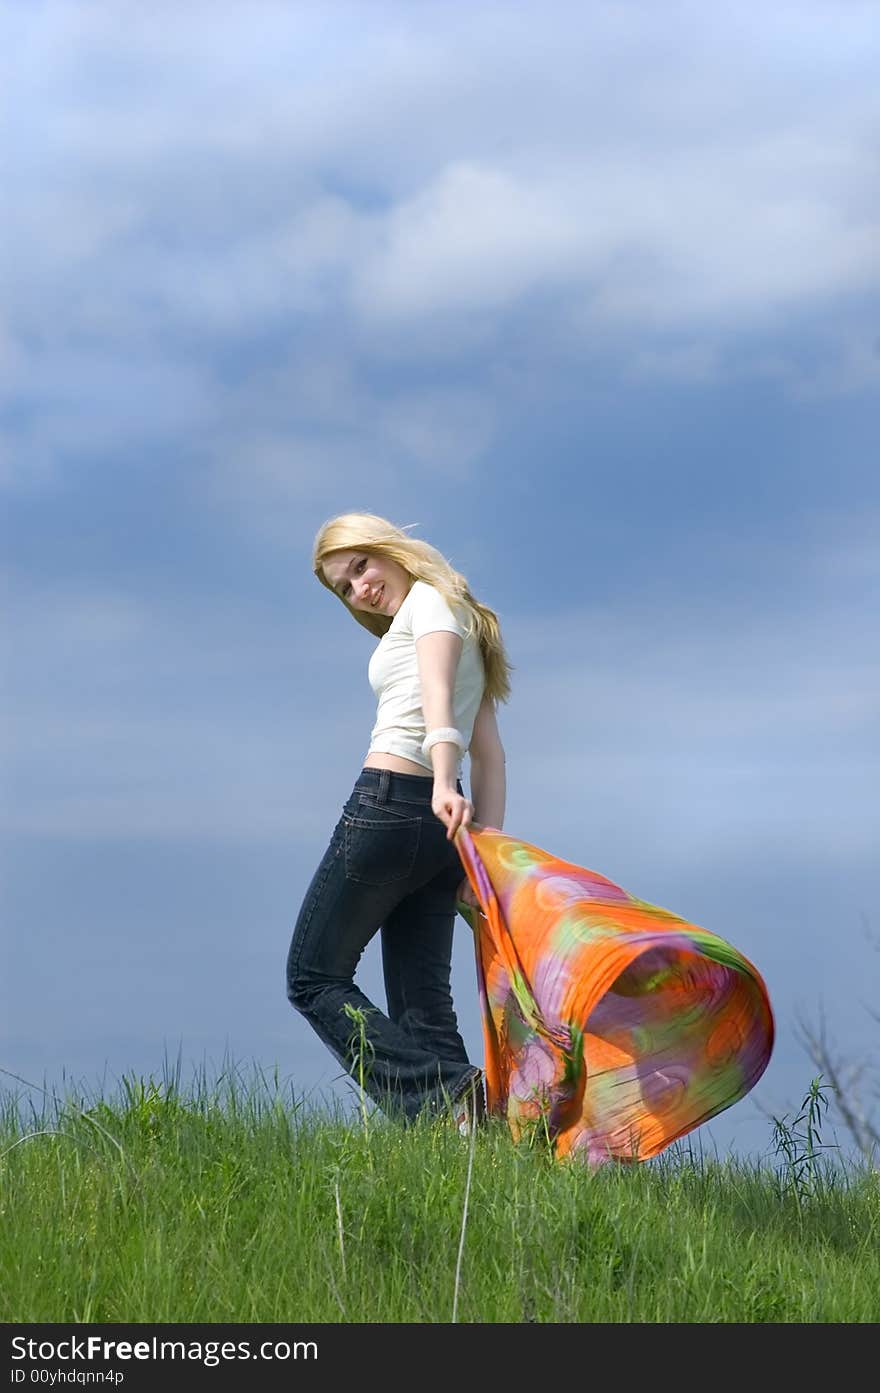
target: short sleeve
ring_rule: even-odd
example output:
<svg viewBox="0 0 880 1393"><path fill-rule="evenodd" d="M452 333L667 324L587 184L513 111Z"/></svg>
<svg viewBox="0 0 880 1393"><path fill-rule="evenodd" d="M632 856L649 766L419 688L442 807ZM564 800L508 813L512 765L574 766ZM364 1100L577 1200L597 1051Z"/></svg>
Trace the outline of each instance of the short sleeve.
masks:
<svg viewBox="0 0 880 1393"><path fill-rule="evenodd" d="M413 639L417 640L427 633L438 631L454 632L464 639L466 632L464 623L456 617L448 603L438 590L424 582L417 582L412 586L411 597L412 602L411 619Z"/></svg>

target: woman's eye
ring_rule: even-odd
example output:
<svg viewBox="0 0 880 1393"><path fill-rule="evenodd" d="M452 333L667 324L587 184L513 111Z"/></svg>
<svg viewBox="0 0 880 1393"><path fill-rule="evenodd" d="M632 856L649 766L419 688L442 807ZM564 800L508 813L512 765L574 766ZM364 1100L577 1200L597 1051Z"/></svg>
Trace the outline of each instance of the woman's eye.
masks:
<svg viewBox="0 0 880 1393"><path fill-rule="evenodd" d="M367 564L367 557L362 557L356 564L355 569L357 573L360 573ZM346 598L350 590L350 585L348 581L346 581L341 589L340 594L342 598Z"/></svg>

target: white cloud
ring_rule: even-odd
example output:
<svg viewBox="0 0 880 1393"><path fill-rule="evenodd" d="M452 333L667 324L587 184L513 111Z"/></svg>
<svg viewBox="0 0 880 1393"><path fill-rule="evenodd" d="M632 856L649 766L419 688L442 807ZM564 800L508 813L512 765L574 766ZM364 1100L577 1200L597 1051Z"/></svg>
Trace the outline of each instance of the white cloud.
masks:
<svg viewBox="0 0 880 1393"><path fill-rule="evenodd" d="M384 221L382 248L361 270L356 294L358 303L370 316L456 314L464 310L503 306L546 279L559 280L572 270L580 235L574 213L539 189L498 169L455 163L441 173L425 191L395 207Z"/></svg>
<svg viewBox="0 0 880 1393"><path fill-rule="evenodd" d="M139 270L146 296L159 295L165 317L231 331L284 309L327 310L346 297L372 321L388 317L420 321L503 308L549 286L581 299L588 325L604 319L651 327L691 321L764 322L774 309L880 284L880 205L873 176L874 91L858 44L870 38L862 10L836 8L832 27L821 5L785 5L772 15L721 15L698 6L640 7L549 5L538 36L525 14L500 5L461 10L380 6L366 25L356 6L215 6L167 12L165 24L134 6L124 22L92 5L48 6L30 28L13 81L22 103L39 88L49 138L32 135L9 169L20 283L87 258L109 258L118 296Z"/></svg>
<svg viewBox="0 0 880 1393"><path fill-rule="evenodd" d="M4 12L6 77L12 113L40 110L40 123L21 122L3 154L10 248L0 355L5 393L25 412L10 413L0 470L7 487L50 489L70 451L124 456L133 443L198 450L218 465L218 490L240 498L266 481L266 497L321 497L375 479L390 491L404 470L472 472L488 449L515 393L527 392L537 412L553 394L555 369L594 355L619 374L700 383L746 374L773 378L787 394L865 391L880 373L869 304L880 288L880 197L873 174L876 101L868 10L801 3L729 14L710 7L549 3L537 28L526 7L380 4L294 4L96 5L72 2Z"/></svg>

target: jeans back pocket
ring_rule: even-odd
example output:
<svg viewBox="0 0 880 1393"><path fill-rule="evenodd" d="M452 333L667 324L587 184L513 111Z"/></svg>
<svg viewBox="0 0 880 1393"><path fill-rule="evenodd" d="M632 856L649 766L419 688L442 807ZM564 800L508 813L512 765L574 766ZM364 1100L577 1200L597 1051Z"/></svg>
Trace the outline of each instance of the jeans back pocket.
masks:
<svg viewBox="0 0 880 1393"><path fill-rule="evenodd" d="M380 886L407 879L412 873L420 842L421 819L398 814L384 805L375 805L361 799L358 815L344 814L345 829L344 846L346 879L369 886Z"/></svg>

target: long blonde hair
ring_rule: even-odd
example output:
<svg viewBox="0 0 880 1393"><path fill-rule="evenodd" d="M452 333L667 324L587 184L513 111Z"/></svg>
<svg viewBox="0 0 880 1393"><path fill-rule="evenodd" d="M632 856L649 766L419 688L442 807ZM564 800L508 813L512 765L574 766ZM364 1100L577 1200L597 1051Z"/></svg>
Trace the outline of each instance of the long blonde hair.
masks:
<svg viewBox="0 0 880 1393"><path fill-rule="evenodd" d="M426 542L409 536L406 531L383 518L369 513L352 512L337 516L324 523L316 535L313 550L313 569L318 580L339 599L355 620L375 636L380 637L390 628L391 617L354 610L324 577L322 566L330 553L347 550L363 550L392 560L401 565L414 580L420 580L434 586L452 607L464 612L467 632L476 636L484 665L486 694L496 703L509 699L511 663L507 659L497 614L472 596L465 577L454 569L441 552Z"/></svg>

